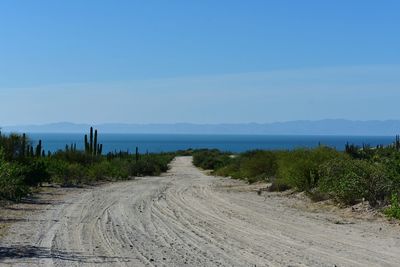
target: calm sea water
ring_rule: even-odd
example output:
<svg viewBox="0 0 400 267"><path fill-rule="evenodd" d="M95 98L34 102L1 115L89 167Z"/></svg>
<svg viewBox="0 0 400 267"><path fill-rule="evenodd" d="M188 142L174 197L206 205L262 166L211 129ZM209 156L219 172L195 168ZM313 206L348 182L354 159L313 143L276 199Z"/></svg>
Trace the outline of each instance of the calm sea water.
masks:
<svg viewBox="0 0 400 267"><path fill-rule="evenodd" d="M255 149L265 149L269 150L286 149L291 149L301 147L306 147L310 148L315 147L320 143L342 150L347 142L356 144L361 146L364 143L374 146L382 144L385 145L393 143L394 137L382 136L281 136L243 135L185 135L163 134L101 134L98 141L104 144L103 152L124 150L135 151L135 147L138 146L141 152L167 152L192 148L196 149L201 148L216 148L223 151L240 152ZM41 138L45 150L55 151L59 149L64 149L66 144L76 143L79 149L83 149L84 139L84 135L80 134L29 134L30 137L34 144Z"/></svg>

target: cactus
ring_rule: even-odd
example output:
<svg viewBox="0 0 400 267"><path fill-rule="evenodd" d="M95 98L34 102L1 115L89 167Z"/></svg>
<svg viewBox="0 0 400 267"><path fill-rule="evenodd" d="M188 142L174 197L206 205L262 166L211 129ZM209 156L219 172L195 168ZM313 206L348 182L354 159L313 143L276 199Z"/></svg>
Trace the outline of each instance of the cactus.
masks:
<svg viewBox="0 0 400 267"><path fill-rule="evenodd" d="M42 148L42 142L43 141L39 140L38 145L36 147L36 151L35 155L36 157L40 157L41 156Z"/></svg>
<svg viewBox="0 0 400 267"><path fill-rule="evenodd" d="M21 148L20 157L25 157L26 155L26 135L24 132L22 136L22 141Z"/></svg>
<svg viewBox="0 0 400 267"><path fill-rule="evenodd" d="M85 142L85 153L89 155L95 156L103 154L102 153L102 148L103 148L102 144L99 144L98 139L98 129L94 130L92 126L90 129L89 142L88 139L88 135L85 135L84 144ZM76 144L74 144L73 148L75 152L76 150Z"/></svg>
<svg viewBox="0 0 400 267"><path fill-rule="evenodd" d="M90 137L89 150L89 154L93 154L93 127L91 127L90 130Z"/></svg>
<svg viewBox="0 0 400 267"><path fill-rule="evenodd" d="M98 144L98 155L102 155L102 153L103 145L102 144Z"/></svg>
<svg viewBox="0 0 400 267"><path fill-rule="evenodd" d="M93 155L97 155L98 151L97 152L98 148L98 144L97 143L98 133L96 128L94 136L93 153L92 151Z"/></svg>
<svg viewBox="0 0 400 267"><path fill-rule="evenodd" d="M29 146L28 148L29 152L29 157L34 157L34 151L33 146Z"/></svg>
<svg viewBox="0 0 400 267"><path fill-rule="evenodd" d="M398 151L400 151L400 135L396 135L395 144L395 149Z"/></svg>
<svg viewBox="0 0 400 267"><path fill-rule="evenodd" d="M85 148L85 153L88 154L89 154L89 146L88 137L86 133L85 136L84 142Z"/></svg>

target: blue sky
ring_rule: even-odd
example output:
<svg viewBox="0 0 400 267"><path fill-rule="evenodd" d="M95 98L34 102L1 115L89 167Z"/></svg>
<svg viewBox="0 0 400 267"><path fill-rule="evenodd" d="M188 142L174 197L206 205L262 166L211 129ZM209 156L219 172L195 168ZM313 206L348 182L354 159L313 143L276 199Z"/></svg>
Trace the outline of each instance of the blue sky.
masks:
<svg viewBox="0 0 400 267"><path fill-rule="evenodd" d="M400 119L400 111L397 103L400 96L400 2L395 0L367 1L316 0L238 1L100 1L44 1L5 0L0 2L0 115L0 125L7 125L64 121L94 123L113 122L151 123L190 122L200 123L241 122L265 122L310 119L340 118L360 120L377 119Z"/></svg>

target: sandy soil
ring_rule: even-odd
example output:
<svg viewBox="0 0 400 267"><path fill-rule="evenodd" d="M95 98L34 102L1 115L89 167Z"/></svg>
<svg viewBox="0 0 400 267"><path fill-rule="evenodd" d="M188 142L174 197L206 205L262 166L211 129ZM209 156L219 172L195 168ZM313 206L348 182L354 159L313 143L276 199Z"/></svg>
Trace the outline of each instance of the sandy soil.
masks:
<svg viewBox="0 0 400 267"><path fill-rule="evenodd" d="M299 199L266 192L260 196L253 191L257 186L249 186L239 181L207 176L193 166L190 157L179 157L172 164L172 170L160 177L141 178L133 181L114 183L93 188L75 189L60 193L52 192L52 201L36 204L40 209L26 212L23 219L14 221L0 243L0 265L23 266L400 266L400 227L378 219L370 221L342 216L334 212L317 212L299 208Z"/></svg>

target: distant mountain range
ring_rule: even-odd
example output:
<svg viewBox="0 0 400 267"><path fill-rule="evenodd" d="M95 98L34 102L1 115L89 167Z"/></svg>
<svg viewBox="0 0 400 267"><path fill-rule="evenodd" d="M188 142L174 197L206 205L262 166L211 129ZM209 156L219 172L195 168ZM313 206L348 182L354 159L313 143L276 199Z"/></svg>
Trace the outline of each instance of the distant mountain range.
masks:
<svg viewBox="0 0 400 267"><path fill-rule="evenodd" d="M165 124L128 124L112 123L92 125L102 133L111 133L164 134L216 134L265 135L373 135L384 136L400 134L400 120L372 121L356 121L337 119L327 119L329 120L309 121L298 121L267 123L262 124L256 123L224 124L197 124L187 123ZM40 125L29 125L7 126L1 127L3 132L47 133L80 133L87 132L91 125L87 124L78 124L63 122Z"/></svg>

